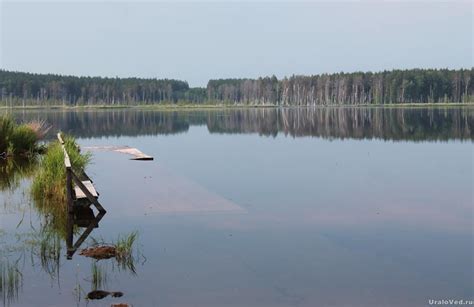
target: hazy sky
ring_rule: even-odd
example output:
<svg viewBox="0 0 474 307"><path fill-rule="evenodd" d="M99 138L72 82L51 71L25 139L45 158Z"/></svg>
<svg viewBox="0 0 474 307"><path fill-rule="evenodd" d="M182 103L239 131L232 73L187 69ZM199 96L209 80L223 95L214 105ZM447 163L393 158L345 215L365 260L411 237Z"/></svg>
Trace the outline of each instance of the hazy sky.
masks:
<svg viewBox="0 0 474 307"><path fill-rule="evenodd" d="M155 1L99 2L85 1L47 2L41 1L25 2L0 0L1 28L0 67L8 70L79 75L155 77L187 80L191 86L204 86L210 78L267 76L274 74L278 77L295 74L317 74L327 72L380 70L398 68L469 68L473 66L473 1L421 1L385 2L379 1L339 2L300 2L280 1L246 2L232 1L210 2L163 2Z"/></svg>

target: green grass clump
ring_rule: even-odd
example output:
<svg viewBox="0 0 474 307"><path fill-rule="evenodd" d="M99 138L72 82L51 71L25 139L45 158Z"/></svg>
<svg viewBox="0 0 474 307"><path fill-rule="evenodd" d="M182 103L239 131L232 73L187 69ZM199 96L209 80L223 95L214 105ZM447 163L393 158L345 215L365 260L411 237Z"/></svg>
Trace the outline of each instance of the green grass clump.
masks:
<svg viewBox="0 0 474 307"><path fill-rule="evenodd" d="M57 231L64 236L66 232L67 214L66 177L66 170L64 162L64 153L61 144L57 140L48 145L47 149L40 162L31 186L31 192L35 205L40 213L47 217L48 226ZM64 137L66 151L70 157L72 167L75 173L80 176L89 162L91 157L89 153L85 154L80 154L78 145L73 137Z"/></svg>
<svg viewBox="0 0 474 307"><path fill-rule="evenodd" d="M66 173L64 163L64 154L60 143L56 141L49 145L42 160L38 171L32 183L32 193L35 199L39 200L46 199L53 201L57 201L61 202L66 200L66 189L65 185L66 181Z"/></svg>
<svg viewBox="0 0 474 307"><path fill-rule="evenodd" d="M125 258L131 255L132 253L134 244L138 236L138 234L136 231L124 236L120 236L114 245L115 245L116 251L116 257L119 258Z"/></svg>
<svg viewBox="0 0 474 307"><path fill-rule="evenodd" d="M35 199L46 199L55 202L66 202L66 170L64 162L64 153L61 144L57 141L50 143L40 164L39 169L32 183L32 193ZM64 137L65 147L70 159L73 170L77 174L81 174L90 161L91 156L89 153L85 154L80 153L78 148L79 148L74 138L69 136Z"/></svg>
<svg viewBox="0 0 474 307"><path fill-rule="evenodd" d="M7 152L9 148L9 139L14 129L15 125L15 124L11 117L7 116L0 116L0 153Z"/></svg>
<svg viewBox="0 0 474 307"><path fill-rule="evenodd" d="M116 258L119 269L124 270L129 270L132 274L136 274L135 264L136 260L134 253L135 243L138 237L138 233L136 231L123 236L119 236L117 240L114 245L116 249Z"/></svg>
<svg viewBox="0 0 474 307"><path fill-rule="evenodd" d="M38 140L35 132L31 128L26 125L20 125L15 128L12 132L9 139L10 143L10 150L9 154L17 154L15 153L23 154L27 154L32 155L37 148L37 142Z"/></svg>
<svg viewBox="0 0 474 307"><path fill-rule="evenodd" d="M82 153L79 151L79 147L74 137L68 136L63 137L64 141L66 150L69 156L72 167L76 174L79 174L83 172L88 164L90 163L91 159L91 153Z"/></svg>
<svg viewBox="0 0 474 307"><path fill-rule="evenodd" d="M16 155L30 156L39 151L38 141L46 134L50 127L43 123L41 125L35 122L18 126L11 117L3 114L0 118L0 154L5 154L9 156Z"/></svg>

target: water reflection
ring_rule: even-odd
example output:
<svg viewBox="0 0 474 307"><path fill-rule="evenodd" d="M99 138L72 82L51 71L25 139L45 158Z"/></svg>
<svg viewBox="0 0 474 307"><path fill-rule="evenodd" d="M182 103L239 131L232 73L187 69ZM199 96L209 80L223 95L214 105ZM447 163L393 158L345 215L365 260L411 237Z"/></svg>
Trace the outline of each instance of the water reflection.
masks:
<svg viewBox="0 0 474 307"><path fill-rule="evenodd" d="M17 188L21 180L25 178L31 178L35 171L38 163L37 158L30 159L22 158L15 158L1 159L0 157L0 191L11 190Z"/></svg>
<svg viewBox="0 0 474 307"><path fill-rule="evenodd" d="M218 306L230 301L242 306L289 306L347 305L362 306L421 306L434 296L472 298L472 140L473 114L471 108L423 109L330 108L325 109L260 109L169 112L130 110L18 113L19 117L45 118L62 129L84 137L122 135L165 134L189 131L172 137L151 137L80 140L82 146L130 143L159 157L158 163L134 163L117 154L96 152L90 170L102 193L101 200L111 209L97 230L98 217L88 210L74 214L75 240L81 238L81 231L92 229L71 261L66 261L65 221L52 226L54 216L34 202L20 201L39 217L21 214L0 215L0 227L0 261L19 275L8 282L18 288L0 294L20 300L17 305L70 305L75 299L78 305L105 305L114 300L109 291L124 291L124 302L145 306L156 304L167 306ZM78 254L87 247L117 245L117 233L138 229L147 256L146 269L135 275L135 266L146 259L136 254L127 261L87 258ZM330 141L318 138L285 139L284 135L343 139L428 140L463 140L467 142L434 142ZM4 186L9 191L17 186L16 198L29 188L18 170L10 169L5 174L17 173L19 178ZM252 133L251 137L237 137L229 133ZM102 302L83 300L108 295ZM227 135L209 136L208 131ZM213 210L223 205L230 210Z"/></svg>
<svg viewBox="0 0 474 307"><path fill-rule="evenodd" d="M25 272L30 272L31 268L40 267L43 273L50 277L50 281L56 281L60 287L60 273L65 254L69 260L98 225L106 211L99 211L97 215L88 207L77 208L69 220L64 204L29 197L28 189L21 189L28 186L38 167L39 156L33 159L0 159L0 191L5 191L5 197L9 195L18 196L9 200L5 199L5 213L9 214L9 220L18 218L15 227L8 227L4 229L4 225L0 223L0 295L3 306L9 306L17 302L23 290L24 276ZM77 236L77 240L69 242L65 236L69 231ZM36 219L31 216L33 212L38 214ZM94 285L94 277L90 280ZM68 249L64 254L64 247ZM17 195L14 191L20 191Z"/></svg>
<svg viewBox="0 0 474 307"><path fill-rule="evenodd" d="M346 138L363 139L406 140L473 140L474 116L474 107L452 108L422 108L338 107L326 108L272 108L187 111L162 111L131 109L80 111L17 111L14 115L24 121L38 119L45 120L54 126L54 131L61 130L80 137L128 136L186 133L191 125L206 125L210 133L256 133L267 136L275 136L281 133L295 137L310 136L342 139Z"/></svg>
<svg viewBox="0 0 474 307"><path fill-rule="evenodd" d="M107 212L102 211L95 214L91 208L87 207L78 208L74 211L73 220L68 220L67 227L67 232L74 234L76 231L78 238L74 243L74 237L72 236L66 238L67 252L67 258L71 260L74 254L80 247L86 239L87 239L94 229L99 227L99 223L106 213ZM80 228L85 228L81 234Z"/></svg>
<svg viewBox="0 0 474 307"><path fill-rule="evenodd" d="M18 261L11 263L8 261L0 261L0 294L2 297L2 301L4 306L10 305L10 304L18 299L18 295L21 288L23 284L23 277L18 267Z"/></svg>

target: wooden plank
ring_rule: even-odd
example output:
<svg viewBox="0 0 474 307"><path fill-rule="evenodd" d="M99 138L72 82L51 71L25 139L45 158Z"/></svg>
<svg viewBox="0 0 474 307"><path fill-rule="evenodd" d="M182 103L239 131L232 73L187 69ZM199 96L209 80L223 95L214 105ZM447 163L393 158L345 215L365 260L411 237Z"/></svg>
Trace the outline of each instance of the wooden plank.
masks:
<svg viewBox="0 0 474 307"><path fill-rule="evenodd" d="M72 167L69 156L63 144L62 146L64 154L64 163L66 168L70 169Z"/></svg>
<svg viewBox="0 0 474 307"><path fill-rule="evenodd" d="M92 182L88 180L86 181L82 181L82 183L87 189L93 197L98 197L98 194ZM86 195L79 186L75 186L74 189L76 197L76 199L84 199L88 197Z"/></svg>
<svg viewBox="0 0 474 307"><path fill-rule="evenodd" d="M99 213L96 218L92 221L83 233L77 240L73 247L71 249L72 254L71 255L76 251L89 235L93 230L95 228L97 228L100 221L106 213L104 210L103 212L99 212Z"/></svg>
<svg viewBox="0 0 474 307"><path fill-rule="evenodd" d="M62 147L64 155L64 160L65 166L66 168L70 168L72 167L69 156L65 148L63 139L62 138L60 132L59 134L58 132L57 137Z"/></svg>
<svg viewBox="0 0 474 307"><path fill-rule="evenodd" d="M122 153L127 154L134 156L135 157L130 160L151 160L155 159L153 157L146 154L135 148L125 147L127 148L122 148L114 150L114 151Z"/></svg>
<svg viewBox="0 0 474 307"><path fill-rule="evenodd" d="M95 206L99 212L103 212L105 213L106 211L98 201L96 196L95 198L88 190L82 182L74 173L75 172L71 172L72 178L73 180L76 184L84 193L89 201L93 204L95 205Z"/></svg>
<svg viewBox="0 0 474 307"><path fill-rule="evenodd" d="M60 143L60 144L64 144L64 142L60 133L57 133L57 137Z"/></svg>
<svg viewBox="0 0 474 307"><path fill-rule="evenodd" d="M93 230L95 228L97 228L100 221L102 219L106 212L102 211L92 220L91 221L89 225L86 229L73 245L73 240L72 236L71 238L67 243L67 259L72 259L73 255ZM73 232L73 223L67 225L69 229L68 232Z"/></svg>
<svg viewBox="0 0 474 307"><path fill-rule="evenodd" d="M96 151L112 151L121 153L133 156L134 157L130 160L154 160L153 156L148 155L142 152L136 148L134 148L127 146L90 146L88 147L84 147L85 150Z"/></svg>

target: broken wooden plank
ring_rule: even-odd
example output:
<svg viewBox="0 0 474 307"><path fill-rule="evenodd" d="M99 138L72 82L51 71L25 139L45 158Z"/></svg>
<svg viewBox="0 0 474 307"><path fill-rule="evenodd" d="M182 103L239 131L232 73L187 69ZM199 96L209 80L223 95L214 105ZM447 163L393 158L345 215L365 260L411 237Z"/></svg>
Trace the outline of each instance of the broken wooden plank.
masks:
<svg viewBox="0 0 474 307"><path fill-rule="evenodd" d="M134 157L130 159L132 160L154 160L153 156L148 155L142 152L136 148L134 148L127 146L90 146L88 147L84 147L85 150L96 151L112 151L131 155Z"/></svg>
<svg viewBox="0 0 474 307"><path fill-rule="evenodd" d="M85 186L92 196L97 198L98 197L98 193L95 188L92 182L88 180L84 181L82 181L82 184ZM87 198L86 194L77 186L75 186L74 189L77 201L78 200Z"/></svg>
<svg viewBox="0 0 474 307"><path fill-rule="evenodd" d="M120 148L122 149L117 149L114 151L127 154L134 156L135 157L131 159L134 160L153 160L153 157L145 154L139 150L135 148Z"/></svg>

